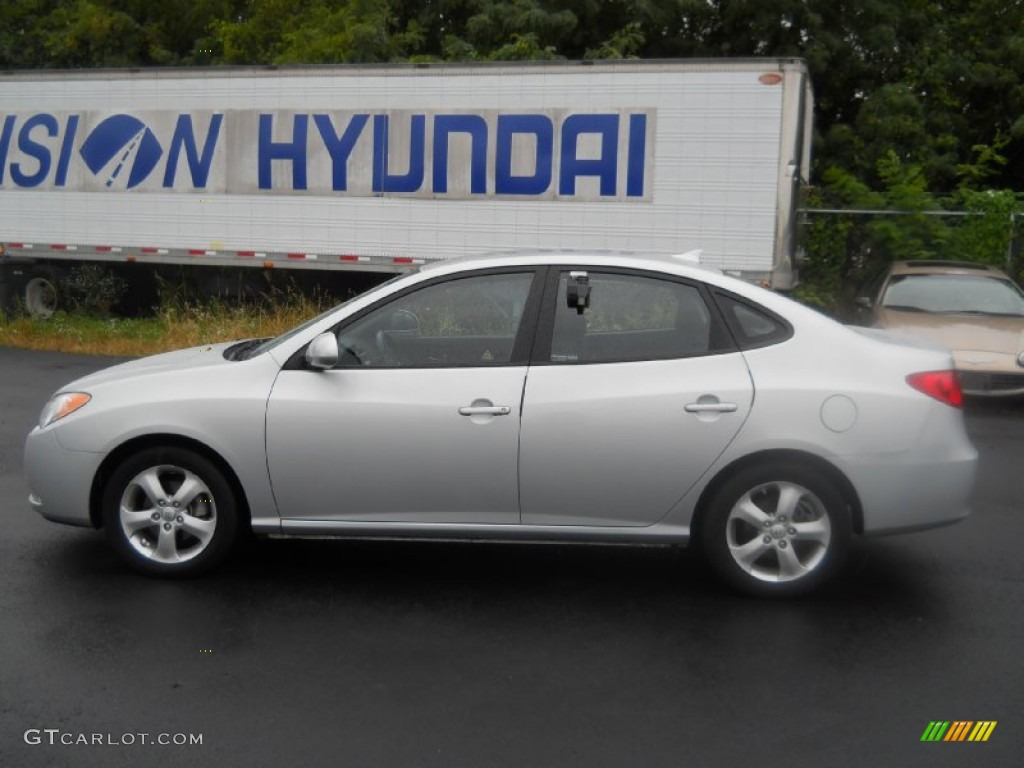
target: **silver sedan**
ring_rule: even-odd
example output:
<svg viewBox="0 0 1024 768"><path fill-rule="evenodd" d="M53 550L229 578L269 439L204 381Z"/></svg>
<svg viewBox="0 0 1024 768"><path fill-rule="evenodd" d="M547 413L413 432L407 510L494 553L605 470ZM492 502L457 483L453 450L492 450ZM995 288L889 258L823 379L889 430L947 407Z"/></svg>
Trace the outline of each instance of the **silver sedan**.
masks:
<svg viewBox="0 0 1024 768"><path fill-rule="evenodd" d="M783 297L697 265L691 257L556 253L484 257L440 263L384 284L277 338L194 348L129 362L72 382L52 397L27 440L25 464L32 506L49 520L102 529L126 562L146 573L175 576L198 573L222 561L241 534L694 544L715 570L738 590L761 595L793 595L818 587L840 569L852 535L908 531L952 523L966 516L978 456L964 431L959 383L948 351L845 327Z"/></svg>

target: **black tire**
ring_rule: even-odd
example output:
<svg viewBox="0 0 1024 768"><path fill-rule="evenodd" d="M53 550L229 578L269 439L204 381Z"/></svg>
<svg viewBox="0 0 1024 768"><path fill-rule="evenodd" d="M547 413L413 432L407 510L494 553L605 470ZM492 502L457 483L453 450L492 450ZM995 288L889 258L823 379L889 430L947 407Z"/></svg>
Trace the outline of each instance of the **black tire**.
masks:
<svg viewBox="0 0 1024 768"><path fill-rule="evenodd" d="M192 451L176 447L147 449L126 459L111 475L102 498L103 523L108 540L123 559L136 570L151 575L182 577L198 574L219 564L227 557L239 534L238 504L231 487L220 470L206 458Z"/></svg>
<svg viewBox="0 0 1024 768"><path fill-rule="evenodd" d="M852 531L848 504L834 483L826 476L812 468L794 462L773 461L741 469L725 481L709 501L701 523L698 543L709 564L732 587L746 594L762 597L789 597L811 592L833 577L841 568L848 552Z"/></svg>

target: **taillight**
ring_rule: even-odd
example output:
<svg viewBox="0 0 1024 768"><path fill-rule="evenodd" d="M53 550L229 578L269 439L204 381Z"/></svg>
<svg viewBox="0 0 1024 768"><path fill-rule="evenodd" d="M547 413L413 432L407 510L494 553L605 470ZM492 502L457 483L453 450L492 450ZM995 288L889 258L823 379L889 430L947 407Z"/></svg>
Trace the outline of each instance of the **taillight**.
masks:
<svg viewBox="0 0 1024 768"><path fill-rule="evenodd" d="M958 376L954 370L924 372L908 375L906 381L914 388L948 405L959 408L963 406L963 394Z"/></svg>

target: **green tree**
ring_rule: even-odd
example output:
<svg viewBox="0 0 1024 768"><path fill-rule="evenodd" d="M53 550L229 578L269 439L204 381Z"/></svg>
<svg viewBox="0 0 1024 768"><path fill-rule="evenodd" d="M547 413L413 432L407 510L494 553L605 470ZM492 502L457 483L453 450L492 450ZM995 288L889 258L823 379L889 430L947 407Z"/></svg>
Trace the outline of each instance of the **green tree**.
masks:
<svg viewBox="0 0 1024 768"><path fill-rule="evenodd" d="M274 63L283 64L361 62L387 62L406 54L400 48L398 39L393 33L393 26L387 0L352 0L341 4L323 2L313 3L296 28L283 34L283 46L274 59Z"/></svg>
<svg viewBox="0 0 1024 768"><path fill-rule="evenodd" d="M209 34L214 20L230 18L244 4L244 0L166 0L156 3L145 0L8 0L0 6L0 65L12 68L53 68L135 67L170 64L184 65L212 62Z"/></svg>
<svg viewBox="0 0 1024 768"><path fill-rule="evenodd" d="M233 64L314 64L356 62L385 62L407 58L419 51L423 36L415 19L398 22L392 13L389 0L250 0L236 18L214 22L212 40L221 62Z"/></svg>
<svg viewBox="0 0 1024 768"><path fill-rule="evenodd" d="M40 20L52 12L58 4L57 0L5 0L0 6L0 67L18 69L43 66L45 58Z"/></svg>
<svg viewBox="0 0 1024 768"><path fill-rule="evenodd" d="M422 34L422 45L418 60L528 60L562 58L577 59L598 57L611 58L639 55L643 39L639 24L631 17L631 3L627 0L428 0L424 2L393 0L391 5L400 27L413 20Z"/></svg>
<svg viewBox="0 0 1024 768"><path fill-rule="evenodd" d="M156 2L149 0L112 0L112 4L131 16L146 30L148 46L147 55L150 64L182 66L213 63L216 56L211 37L212 28L218 20L234 18L245 5L245 0L163 0Z"/></svg>
<svg viewBox="0 0 1024 768"><path fill-rule="evenodd" d="M284 48L284 36L296 30L309 13L312 3L308 0L249 0L239 12L230 18L213 22L211 35L219 63L236 64L272 64Z"/></svg>
<svg viewBox="0 0 1024 768"><path fill-rule="evenodd" d="M579 20L573 11L565 8L552 10L540 0L479 0L471 6L473 11L461 29L449 32L446 39L446 52L476 59L513 60L549 59L560 58L559 44L575 30Z"/></svg>
<svg viewBox="0 0 1024 768"><path fill-rule="evenodd" d="M51 12L41 24L43 47L47 57L47 65L62 68L125 67L147 61L147 36L143 27L127 13L91 0L77 0L73 3L62 5Z"/></svg>

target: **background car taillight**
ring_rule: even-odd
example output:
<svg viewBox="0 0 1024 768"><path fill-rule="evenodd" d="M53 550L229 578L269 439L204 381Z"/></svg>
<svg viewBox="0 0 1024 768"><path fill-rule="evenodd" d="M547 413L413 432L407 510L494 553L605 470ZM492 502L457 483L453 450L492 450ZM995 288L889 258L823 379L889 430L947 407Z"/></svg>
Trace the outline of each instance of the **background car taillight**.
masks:
<svg viewBox="0 0 1024 768"><path fill-rule="evenodd" d="M963 406L963 394L958 376L954 370L923 372L909 375L906 380L914 388L948 405L959 408Z"/></svg>

